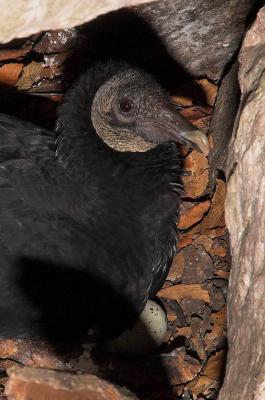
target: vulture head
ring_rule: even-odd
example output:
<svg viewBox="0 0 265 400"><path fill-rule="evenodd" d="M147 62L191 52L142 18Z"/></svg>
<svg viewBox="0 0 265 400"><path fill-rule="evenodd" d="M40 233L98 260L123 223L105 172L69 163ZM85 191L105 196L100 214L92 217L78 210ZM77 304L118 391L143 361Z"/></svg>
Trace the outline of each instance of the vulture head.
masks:
<svg viewBox="0 0 265 400"><path fill-rule="evenodd" d="M88 70L73 89L68 92L58 120L58 126L60 130L60 120L65 120L62 124L64 129L72 125L67 120L71 104L76 111L77 105L81 101L80 107L85 109L86 117L81 119L86 120L105 144L116 151L128 152L144 152L163 142L172 141L195 148L207 155L209 151L209 146L207 136L196 128L178 113L176 105L171 102L169 94L148 74L142 70L135 68L123 63L111 63L109 64L99 64L95 67Z"/></svg>

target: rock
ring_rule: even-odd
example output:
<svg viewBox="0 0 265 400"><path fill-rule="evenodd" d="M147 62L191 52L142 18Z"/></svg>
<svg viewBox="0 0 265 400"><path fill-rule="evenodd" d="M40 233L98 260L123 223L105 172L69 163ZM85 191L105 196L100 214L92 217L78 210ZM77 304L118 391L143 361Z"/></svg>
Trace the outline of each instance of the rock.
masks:
<svg viewBox="0 0 265 400"><path fill-rule="evenodd" d="M112 384L93 375L73 375L73 374L29 367L12 367L8 372L9 378L5 393L10 400L59 400L137 400L136 396L124 388L120 388Z"/></svg>
<svg viewBox="0 0 265 400"><path fill-rule="evenodd" d="M36 32L66 28L71 28L89 21L97 16L119 8L140 5L132 9L118 11L115 15L107 16L96 22L94 30L88 32L88 45L85 53L89 55L89 48L95 46L99 49L100 55L105 54L111 49L111 56L124 56L127 50L129 60L136 60L139 53L143 54L147 59L151 57L151 65L158 62L163 57L164 66L171 61L171 73L176 72L176 64L192 76L206 76L213 80L220 80L223 74L225 66L229 63L239 46L245 27L246 18L255 0L213 0L165 0L155 1L150 4L138 5L142 3L150 3L150 0L118 0L82 1L77 6L75 0L62 1L42 0L37 3L33 0L24 1L20 0L12 0L5 2L0 0L2 6L0 19L1 25L0 42L7 42L16 37L25 37ZM64 35L57 38L56 33L53 42L55 49L61 40L65 40ZM102 51L100 42L106 43L106 52ZM121 52L120 42L123 37L125 43ZM157 44L157 40L161 42L160 48L153 49ZM161 54L161 47L165 48Z"/></svg>
<svg viewBox="0 0 265 400"><path fill-rule="evenodd" d="M265 149L265 33L265 6L259 12L255 22L246 34L239 57L239 80L242 94L237 118L229 151L229 157L227 169L228 185L226 203L226 220L230 234L233 258L228 299L228 330L229 352L225 379L218 400L246 400L250 399L263 400L265 391L265 359L264 355L265 343L265 320L264 316L265 302L265 282L264 265L265 243Z"/></svg>
<svg viewBox="0 0 265 400"><path fill-rule="evenodd" d="M37 2L34 0L11 0L7 2L4 0L0 0L1 11L0 22L1 27L0 42L7 42L17 37L24 37L43 30L49 30L65 28L69 28L83 23L92 19L101 14L123 7L135 5L141 3L146 3L151 0L114 0L110 1L104 0L84 0L78 3L74 0L67 0L69 1L59 0L55 1L51 0L41 0Z"/></svg>
<svg viewBox="0 0 265 400"><path fill-rule="evenodd" d="M139 7L139 13L151 26L161 39L168 51L175 61L183 67L189 74L197 76L206 76L213 80L220 79L226 66L238 48L244 31L246 18L255 1L251 0L229 0L225 1L221 0L163 0L156 3Z"/></svg>
<svg viewBox="0 0 265 400"><path fill-rule="evenodd" d="M82 47L84 41L84 55L81 66L86 62L89 64L95 60L105 60L110 58L121 59L149 70L179 98L187 95L187 91L183 83L186 79L190 81L190 77L207 77L211 80L221 80L226 66L232 59L239 47L245 28L246 19L255 0L229 0L225 1L219 0L161 0L149 4L120 10L103 15L77 29L82 33L78 41L78 46ZM214 97L201 96L201 103L213 102ZM195 86L203 94L202 86L207 81L199 80ZM73 64L78 60L75 56ZM197 97L193 95L193 101Z"/></svg>

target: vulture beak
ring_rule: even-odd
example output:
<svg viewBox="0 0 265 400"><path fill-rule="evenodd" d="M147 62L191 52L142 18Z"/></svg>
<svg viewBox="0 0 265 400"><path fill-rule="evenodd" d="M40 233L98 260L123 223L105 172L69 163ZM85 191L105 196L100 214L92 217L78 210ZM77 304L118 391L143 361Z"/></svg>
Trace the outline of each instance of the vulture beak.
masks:
<svg viewBox="0 0 265 400"><path fill-rule="evenodd" d="M151 121L147 122L149 126L148 128L149 132L152 132L152 139L159 143L166 141L175 141L181 144L189 146L201 152L207 156L209 152L209 142L207 136L201 131L195 127L182 116L178 112L173 104L168 103L160 106L157 112L156 118Z"/></svg>

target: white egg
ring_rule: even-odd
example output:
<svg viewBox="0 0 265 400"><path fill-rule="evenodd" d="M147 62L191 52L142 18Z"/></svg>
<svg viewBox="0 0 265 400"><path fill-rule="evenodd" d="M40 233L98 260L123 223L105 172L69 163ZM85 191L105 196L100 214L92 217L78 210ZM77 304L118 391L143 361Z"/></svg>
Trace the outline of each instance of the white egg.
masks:
<svg viewBox="0 0 265 400"><path fill-rule="evenodd" d="M137 355L148 353L154 351L156 347L160 346L163 342L164 337L167 330L167 317L165 312L159 304L152 300L148 300L144 309L135 323L132 328L125 331L118 337L105 343L105 348L108 352L124 354Z"/></svg>

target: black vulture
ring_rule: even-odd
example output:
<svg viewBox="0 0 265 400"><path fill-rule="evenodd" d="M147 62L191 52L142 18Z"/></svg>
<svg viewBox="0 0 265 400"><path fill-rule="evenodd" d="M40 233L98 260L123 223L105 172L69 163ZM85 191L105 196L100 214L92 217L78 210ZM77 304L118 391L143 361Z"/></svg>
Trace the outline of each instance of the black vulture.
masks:
<svg viewBox="0 0 265 400"><path fill-rule="evenodd" d="M181 176L183 172L182 159L176 142L188 144L207 152L208 144L206 137L186 121L171 103L167 92L147 73L119 62L97 64L83 74L67 93L59 109L55 133L6 115L0 114L0 337L30 338L45 337L51 340L72 340L86 332L90 325L98 327L108 335L116 335L131 324L143 309L148 298L154 295L161 286L167 274L176 246L176 225L182 188Z"/></svg>

